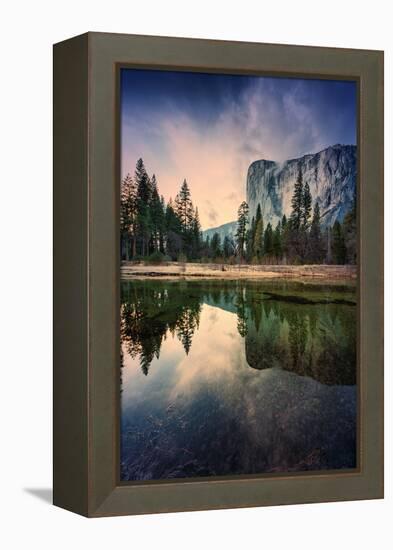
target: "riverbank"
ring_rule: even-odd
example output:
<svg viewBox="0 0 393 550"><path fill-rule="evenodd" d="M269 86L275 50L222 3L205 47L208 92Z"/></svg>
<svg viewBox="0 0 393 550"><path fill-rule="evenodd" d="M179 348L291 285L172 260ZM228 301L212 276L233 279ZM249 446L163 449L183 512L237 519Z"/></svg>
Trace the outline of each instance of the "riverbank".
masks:
<svg viewBox="0 0 393 550"><path fill-rule="evenodd" d="M151 278L176 279L180 278L189 279L199 278L252 279L314 279L323 281L348 280L356 280L357 272L357 267L353 265L303 265L299 266L289 265L239 265L188 263L169 262L164 264L150 265L144 263L122 262L121 269L121 279L140 279Z"/></svg>

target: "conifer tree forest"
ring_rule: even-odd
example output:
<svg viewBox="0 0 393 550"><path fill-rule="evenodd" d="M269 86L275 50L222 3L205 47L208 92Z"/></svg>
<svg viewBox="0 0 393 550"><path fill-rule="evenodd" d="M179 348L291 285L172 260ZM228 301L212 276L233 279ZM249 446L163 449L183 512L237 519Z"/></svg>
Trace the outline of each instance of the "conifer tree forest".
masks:
<svg viewBox="0 0 393 550"><path fill-rule="evenodd" d="M269 222L265 225L259 204L255 215L249 220L249 206L244 200L237 211L237 229L234 237L226 236L222 241L219 232L204 240L197 206L193 203L190 186L185 178L175 198L166 201L159 191L158 182L154 174L150 178L142 159L138 159L133 177L129 173L121 182L120 220L121 230L121 259L127 261L147 260L152 262L173 261L268 264L356 264L356 199L341 223L337 220L331 227L323 226L318 201L312 206L312 199L308 183L303 181L302 171L299 167L291 202L291 213L288 218L284 215L274 228Z"/></svg>

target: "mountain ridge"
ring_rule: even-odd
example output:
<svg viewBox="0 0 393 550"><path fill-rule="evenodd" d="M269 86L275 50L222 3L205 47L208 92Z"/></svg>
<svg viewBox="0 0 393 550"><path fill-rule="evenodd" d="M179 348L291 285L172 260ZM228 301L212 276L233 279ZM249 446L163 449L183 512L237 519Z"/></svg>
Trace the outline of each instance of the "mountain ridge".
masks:
<svg viewBox="0 0 393 550"><path fill-rule="evenodd" d="M215 233L219 233L222 243L226 235L234 238L236 232L237 226L237 221L231 221L216 227L210 228L202 231L203 237L205 240L208 236L210 240Z"/></svg>

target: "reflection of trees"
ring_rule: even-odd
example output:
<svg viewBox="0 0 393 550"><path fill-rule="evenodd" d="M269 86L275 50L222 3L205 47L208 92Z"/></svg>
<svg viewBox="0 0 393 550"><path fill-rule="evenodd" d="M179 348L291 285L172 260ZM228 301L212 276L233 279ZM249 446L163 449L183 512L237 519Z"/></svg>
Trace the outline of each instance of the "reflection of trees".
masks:
<svg viewBox="0 0 393 550"><path fill-rule="evenodd" d="M308 334L307 320L305 315L296 312L292 312L287 318L289 326L289 336L288 336L291 355L292 363L292 369L296 372L302 371L304 366L304 359Z"/></svg>
<svg viewBox="0 0 393 550"><path fill-rule="evenodd" d="M170 282L151 280L122 283L121 310L121 336L124 349L133 357L139 357L142 371L147 375L152 360L159 357L162 343L169 332L181 342L187 355L190 351L194 334L199 325L201 306L204 302L219 307L236 315L238 332L244 340L246 358L249 365L260 370L277 366L303 376L310 376L324 384L356 384L356 309L351 305L294 303L286 300L284 296L279 300L269 297L269 293L264 294L261 282L233 281L208 281Z"/></svg>
<svg viewBox="0 0 393 550"><path fill-rule="evenodd" d="M187 355L191 348L192 338L197 327L199 322L200 308L200 304L198 303L196 308L191 306L184 310L179 317L176 323L176 332L178 337L182 344Z"/></svg>
<svg viewBox="0 0 393 550"><path fill-rule="evenodd" d="M254 300L249 302L250 306L250 310L249 319L245 341L246 358L249 365L260 370L287 363L286 362L287 349L282 340L282 334L283 324L278 314L274 310L273 304L268 301Z"/></svg>
<svg viewBox="0 0 393 550"><path fill-rule="evenodd" d="M165 337L168 330L177 335L188 355L191 347L193 335L198 324L201 306L200 297L196 294L180 292L178 286L158 282L144 281L122 283L121 308L121 340L127 351L134 358L139 356L142 372L147 376L152 359L159 358L162 341Z"/></svg>
<svg viewBox="0 0 393 550"><path fill-rule="evenodd" d="M240 287L238 290L236 300L237 325L238 333L243 337L245 337L247 333L247 310L246 303L247 305L246 298L246 292L245 288Z"/></svg>
<svg viewBox="0 0 393 550"><path fill-rule="evenodd" d="M133 303L128 302L121 305L121 337L126 346L128 352L133 358L140 354L140 360L142 371L147 375L149 366L154 357L159 357L160 348L162 339L166 331L166 327L161 323L150 322L148 311L149 303L141 300Z"/></svg>

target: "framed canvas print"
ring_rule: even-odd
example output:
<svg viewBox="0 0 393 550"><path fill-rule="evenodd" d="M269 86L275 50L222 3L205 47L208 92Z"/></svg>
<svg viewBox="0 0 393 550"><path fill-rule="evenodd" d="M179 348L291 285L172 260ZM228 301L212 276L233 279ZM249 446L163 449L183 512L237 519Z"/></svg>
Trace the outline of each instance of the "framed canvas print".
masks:
<svg viewBox="0 0 393 550"><path fill-rule="evenodd" d="M383 52L94 33L87 33L54 46L54 504L90 517L115 515L375 498L383 497Z"/></svg>

